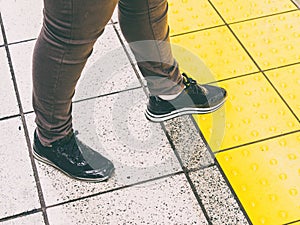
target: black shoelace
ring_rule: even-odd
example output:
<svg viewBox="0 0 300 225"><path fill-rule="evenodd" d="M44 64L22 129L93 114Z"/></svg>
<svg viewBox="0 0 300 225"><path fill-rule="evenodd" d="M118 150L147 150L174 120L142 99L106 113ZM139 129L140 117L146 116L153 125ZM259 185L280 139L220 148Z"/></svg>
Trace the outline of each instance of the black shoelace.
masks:
<svg viewBox="0 0 300 225"><path fill-rule="evenodd" d="M200 85L197 85L197 81L189 77L184 73L181 75L185 78L183 78L183 82L187 89L188 87L190 91L195 94L204 93L207 91Z"/></svg>

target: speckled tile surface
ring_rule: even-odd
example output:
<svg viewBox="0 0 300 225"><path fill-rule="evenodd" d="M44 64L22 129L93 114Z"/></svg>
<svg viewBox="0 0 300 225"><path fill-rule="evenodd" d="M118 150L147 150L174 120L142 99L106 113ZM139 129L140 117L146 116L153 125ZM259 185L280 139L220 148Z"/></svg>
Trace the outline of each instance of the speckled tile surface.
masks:
<svg viewBox="0 0 300 225"><path fill-rule="evenodd" d="M217 168L218 167L210 167L205 169L190 173L190 176L196 188L197 192L200 197L209 216L212 224L222 224L233 225L231 224L240 225L249 225L244 215L238 205L230 190L221 174Z"/></svg>
<svg viewBox="0 0 300 225"><path fill-rule="evenodd" d="M42 25L42 15L43 1L37 0L31 0L29 4L28 1L3 0L1 3L1 12L4 25L7 37L8 43L10 43L35 38L37 37L39 32Z"/></svg>
<svg viewBox="0 0 300 225"><path fill-rule="evenodd" d="M113 161L116 169L112 178L107 182L94 184L77 181L71 179L51 167L38 163L38 168L47 206L50 205L100 192L127 185L132 184L153 178L181 171L181 168L171 147L159 124L152 123L147 121L144 115L144 109L146 97L140 88L139 89L134 91L129 91L92 100L80 102L73 105L74 111L73 115L74 121L74 128L79 131L78 138ZM33 122L34 116L31 114L27 116L31 137L35 126Z"/></svg>
<svg viewBox="0 0 300 225"><path fill-rule="evenodd" d="M213 164L213 159L210 154L206 146L202 140L199 133L197 129L193 123L191 118L188 116L181 116L168 121L164 122L166 129L170 136L181 159L184 166L190 169L198 169Z"/></svg>
<svg viewBox="0 0 300 225"><path fill-rule="evenodd" d="M0 30L0 46L4 45L4 42L2 34L2 30ZM1 10L1 2L2 0L0 2L0 12Z"/></svg>
<svg viewBox="0 0 300 225"><path fill-rule="evenodd" d="M29 215L22 217L20 217L3 222L0 222L1 225L43 225L45 224L41 213L34 213L36 214Z"/></svg>
<svg viewBox="0 0 300 225"><path fill-rule="evenodd" d="M135 186L108 193L91 198L78 201L72 203L49 209L48 214L50 223L58 225L63 224L149 224L197 224L205 225L207 222L183 174Z"/></svg>
<svg viewBox="0 0 300 225"><path fill-rule="evenodd" d="M0 118L7 116L12 115L18 114L19 112L18 106L14 90L13 84L10 73L7 59L6 54L4 47L0 47L0 64L1 72L0 93L0 100L1 104L0 111Z"/></svg>
<svg viewBox="0 0 300 225"><path fill-rule="evenodd" d="M93 55L89 59L86 66L83 71L77 87L77 91L73 99L78 100L124 90L141 86L126 54L122 46L112 25L107 25L104 34L99 38L94 47Z"/></svg>
<svg viewBox="0 0 300 225"><path fill-rule="evenodd" d="M0 173L0 178L1 182L0 189L0 197L1 201L0 208L0 218L11 216L16 214L35 209L40 207L37 191L32 171L28 151L20 118L14 118L8 120L0 121L0 158L1 162Z"/></svg>
<svg viewBox="0 0 300 225"><path fill-rule="evenodd" d="M26 42L14 45L10 45L9 48L12 59L12 62L14 71L21 100L23 109L24 112L31 111L33 110L32 105L32 77L31 73L32 69L32 57L35 41L28 41L30 42Z"/></svg>

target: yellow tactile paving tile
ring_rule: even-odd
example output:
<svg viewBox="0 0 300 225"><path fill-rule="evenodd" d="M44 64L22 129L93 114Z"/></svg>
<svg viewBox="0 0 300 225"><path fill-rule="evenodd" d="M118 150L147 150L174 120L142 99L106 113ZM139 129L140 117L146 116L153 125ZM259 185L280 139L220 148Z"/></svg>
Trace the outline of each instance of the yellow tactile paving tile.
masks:
<svg viewBox="0 0 300 225"><path fill-rule="evenodd" d="M259 17L273 14L287 11L292 10L298 8L289 0L247 0L249 1L241 0L210 0L213 4L220 13L226 22L230 23L250 19Z"/></svg>
<svg viewBox="0 0 300 225"><path fill-rule="evenodd" d="M295 65L265 72L265 73L271 81L276 88L280 93L291 108L298 118L300 118L300 64L296 64L298 65Z"/></svg>
<svg viewBox="0 0 300 225"><path fill-rule="evenodd" d="M300 11L296 11L273 16L267 17L231 25L231 27L235 33L260 67L264 70L298 62L300 62Z"/></svg>
<svg viewBox="0 0 300 225"><path fill-rule="evenodd" d="M225 113L217 112L206 115L199 115L195 116L197 123L206 139L210 145L213 151L230 148L247 143L256 141L294 131L300 129L300 125L297 120L279 96L261 73L255 74L226 81L220 82L219 85L225 88L228 92L228 98L225 104ZM223 141L219 132L224 130ZM222 142L217 144L213 141ZM214 138L216 134L218 138Z"/></svg>
<svg viewBox="0 0 300 225"><path fill-rule="evenodd" d="M193 53L197 55L207 66L211 70L215 77L215 80L219 80L237 76L258 71L258 69L226 26L222 26L216 28L210 29L171 38L171 42L176 45L182 46ZM199 80L203 78L199 77L198 80L197 74L192 74L198 81L202 83L211 82L211 80Z"/></svg>
<svg viewBox="0 0 300 225"><path fill-rule="evenodd" d="M198 0L168 0L169 6L168 17L170 28L170 35L173 35L192 31L220 25L224 23L209 3L208 1Z"/></svg>
<svg viewBox="0 0 300 225"><path fill-rule="evenodd" d="M254 225L264 224L265 225L274 225L287 223L299 220L300 218L300 132L281 137L223 152L216 155L217 159L230 182L234 190Z"/></svg>

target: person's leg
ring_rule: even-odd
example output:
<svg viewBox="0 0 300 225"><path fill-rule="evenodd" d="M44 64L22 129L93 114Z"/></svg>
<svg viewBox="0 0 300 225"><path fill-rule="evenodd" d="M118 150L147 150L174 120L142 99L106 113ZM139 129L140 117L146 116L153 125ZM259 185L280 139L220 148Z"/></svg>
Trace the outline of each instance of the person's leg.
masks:
<svg viewBox="0 0 300 225"><path fill-rule="evenodd" d="M148 84L148 88L152 95L175 94L179 93L183 88L182 78L176 61L173 57L169 40L169 29L167 19L168 4L166 0L119 0L119 20L121 29L135 56L139 67Z"/></svg>
<svg viewBox="0 0 300 225"><path fill-rule="evenodd" d="M33 153L35 158L56 168L73 178L86 181L96 182L105 180L109 178L114 170L113 164L99 153L83 143L75 137L72 128L72 98L74 94L76 84L87 60L91 53L95 41L102 33L106 24L110 18L118 0L44 0L44 21L43 26L35 47L33 58L33 105L36 116L36 120L37 128L34 134L33 149Z"/></svg>
<svg viewBox="0 0 300 225"><path fill-rule="evenodd" d="M40 140L43 145L50 145L51 143L64 137L72 131L72 118L71 114L72 106L72 99L77 81L88 58L92 51L93 45L96 40L102 33L114 10L117 0L90 0L86 1L80 0L44 0L44 21L42 29L35 46L33 57L33 105L36 115L37 132Z"/></svg>
<svg viewBox="0 0 300 225"><path fill-rule="evenodd" d="M119 18L122 31L134 54L140 69L147 81L148 87L151 94L145 115L150 120L154 122L161 122L184 114L203 113L209 113L214 111L221 107L225 101L227 93L224 89L208 85L198 85L196 81L185 75L181 75L177 64L173 57L169 40L169 31L167 19L168 5L166 0L120 0L119 5Z"/></svg>

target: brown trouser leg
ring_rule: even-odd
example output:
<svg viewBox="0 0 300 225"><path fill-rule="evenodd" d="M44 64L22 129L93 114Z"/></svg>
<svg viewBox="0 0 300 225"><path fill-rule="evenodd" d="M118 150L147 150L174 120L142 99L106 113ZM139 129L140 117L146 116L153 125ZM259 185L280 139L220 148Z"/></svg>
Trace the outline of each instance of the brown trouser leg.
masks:
<svg viewBox="0 0 300 225"><path fill-rule="evenodd" d="M109 20L118 0L44 0L44 20L43 27L36 43L33 58L33 105L36 115L36 121L38 134L42 143L47 145L67 135L72 129L72 99L77 81L97 39L103 32L105 26ZM121 0L120 5L120 25L128 42L148 40L168 41L167 8L167 0ZM149 46L131 45L143 74L147 80L151 94L172 94L177 92L181 89L182 81L176 62L173 58L168 42L154 42ZM150 58L154 58L154 61L146 61ZM159 82L153 77L159 77ZM147 49L152 51L143 51Z"/></svg>

